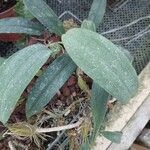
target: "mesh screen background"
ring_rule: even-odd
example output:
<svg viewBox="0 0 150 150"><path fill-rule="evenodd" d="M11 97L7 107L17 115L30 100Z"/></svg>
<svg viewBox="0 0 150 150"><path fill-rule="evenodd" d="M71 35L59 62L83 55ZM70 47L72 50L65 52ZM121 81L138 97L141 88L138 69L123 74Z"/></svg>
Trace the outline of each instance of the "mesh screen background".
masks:
<svg viewBox="0 0 150 150"><path fill-rule="evenodd" d="M124 47L129 50L132 55L134 56L134 60L133 64L138 74L142 71L142 70L150 60L150 0L120 0L120 1L108 6L107 7L106 13L102 22L98 29L98 32L102 34L116 44L117 44ZM89 10L93 0L45 0L48 4L55 12L59 17L60 19L64 20L72 18L77 22L80 24L85 18L87 18ZM0 56L8 56L17 51L16 47L11 43L6 43L0 42ZM139 19L139 21L132 25L117 31L106 34L105 32L106 32L115 28L126 25L132 22L138 19ZM119 1L117 0L111 0L114 1ZM142 33L143 35L139 34ZM109 3L110 0L108 0Z"/></svg>
<svg viewBox="0 0 150 150"><path fill-rule="evenodd" d="M133 21L142 17L144 17L150 15L150 0L126 0L124 6L123 3L116 3L111 6L108 6L103 21L98 30L98 32L103 34L106 37L115 43L124 47L129 50L134 57L134 62L133 64L138 73L143 69L150 60L150 28L150 16L144 19L142 19L135 24L126 28L122 29L118 31L107 34L105 34L105 32L118 27L128 24ZM88 13L93 0L47 0L47 2L59 17L63 20L72 18L78 22L79 23L81 23L83 19L87 18ZM136 33L137 35L128 39L123 40L119 40L126 37L129 37L135 35ZM146 30L143 36L139 35L138 33L144 31L142 30ZM139 36L138 38L136 37Z"/></svg>

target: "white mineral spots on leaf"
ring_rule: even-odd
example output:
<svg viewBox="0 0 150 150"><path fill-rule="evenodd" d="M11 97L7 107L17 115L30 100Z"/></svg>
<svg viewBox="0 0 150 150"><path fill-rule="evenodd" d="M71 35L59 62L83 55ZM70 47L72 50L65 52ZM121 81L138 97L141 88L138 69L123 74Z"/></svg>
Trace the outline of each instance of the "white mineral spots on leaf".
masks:
<svg viewBox="0 0 150 150"><path fill-rule="evenodd" d="M118 47L103 37L98 34L88 30L84 29L72 29L62 36L62 40L67 51L80 68L84 71L98 83L113 95L123 100L130 99L128 98L132 97L137 89L137 77L135 71L131 65L131 64L127 58L122 53L118 48Z"/></svg>
<svg viewBox="0 0 150 150"><path fill-rule="evenodd" d="M6 64L0 68L0 69L2 72L0 79L2 82L2 84L0 84L0 115L1 113L0 120L4 123L5 123L9 117L16 104L16 103L23 91L26 87L30 81L32 79L39 69L49 57L50 53L49 49L48 49L44 46L40 44L35 44L35 45L27 47L11 56L10 58L5 61ZM5 108L5 112L4 110Z"/></svg>

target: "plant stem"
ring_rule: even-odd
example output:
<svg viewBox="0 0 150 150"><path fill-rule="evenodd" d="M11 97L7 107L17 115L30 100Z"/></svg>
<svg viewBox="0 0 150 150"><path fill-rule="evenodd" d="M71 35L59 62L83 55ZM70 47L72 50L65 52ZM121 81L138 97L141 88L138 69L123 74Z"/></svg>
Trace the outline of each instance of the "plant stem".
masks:
<svg viewBox="0 0 150 150"><path fill-rule="evenodd" d="M79 121L73 124L71 124L63 126L56 127L50 128L38 128L36 129L36 133L44 133L55 132L65 130L72 129L78 127L82 124L83 120L84 119L80 119Z"/></svg>
<svg viewBox="0 0 150 150"><path fill-rule="evenodd" d="M79 98L79 100L75 101L69 106L64 110L63 111L61 115L62 116L66 114L70 109L71 111L71 108L75 106L77 104L85 100L88 100L85 98Z"/></svg>

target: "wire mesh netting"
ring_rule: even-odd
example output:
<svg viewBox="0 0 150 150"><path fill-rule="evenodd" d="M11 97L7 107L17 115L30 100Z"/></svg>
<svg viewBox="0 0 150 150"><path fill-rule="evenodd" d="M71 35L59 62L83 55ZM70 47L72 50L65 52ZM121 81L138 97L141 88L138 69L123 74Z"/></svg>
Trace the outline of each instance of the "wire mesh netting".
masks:
<svg viewBox="0 0 150 150"><path fill-rule="evenodd" d="M133 64L138 74L144 68L149 61L150 59L150 4L150 0L115 0L109 0L107 1L112 4L108 6L108 7L102 23L99 27L98 32L100 33L115 43L124 47L129 50L134 57L134 62ZM46 0L47 2L62 20L64 20L72 18L77 22L80 24L85 18L87 18L88 13L93 0ZM3 56L9 56L16 51L17 51L16 47L11 43L6 43L0 42L0 55Z"/></svg>
<svg viewBox="0 0 150 150"><path fill-rule="evenodd" d="M14 53L15 52L19 50L17 49L16 49L15 45L11 42L6 43L8 42L0 42L0 56L3 57L8 57Z"/></svg>
<svg viewBox="0 0 150 150"><path fill-rule="evenodd" d="M150 5L150 0L122 0L117 3L112 3L112 5L108 7L103 21L98 30L99 32L100 33L115 43L124 47L129 50L134 57L134 66L136 69L138 73L144 68L149 61L150 59ZM92 0L47 0L47 2L62 20L73 18L75 20L79 23L81 23L83 19L87 18L88 13L91 5L92 4ZM124 26L123 28L117 29L118 28L122 26Z"/></svg>

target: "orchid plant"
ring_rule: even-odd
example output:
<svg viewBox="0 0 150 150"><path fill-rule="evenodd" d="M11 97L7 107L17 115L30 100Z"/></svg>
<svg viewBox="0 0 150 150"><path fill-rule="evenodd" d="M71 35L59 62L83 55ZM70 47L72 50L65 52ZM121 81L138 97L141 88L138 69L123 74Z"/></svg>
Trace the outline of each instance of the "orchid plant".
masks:
<svg viewBox="0 0 150 150"><path fill-rule="evenodd" d="M53 61L39 78L32 89L28 97L26 104L26 116L28 118L40 112L49 102L76 69L79 68L93 80L92 90L90 93L93 128L92 130L92 134L87 136L83 143L83 148L88 145L91 149L91 144L100 133L110 139L114 139L117 134L120 138L120 133L117 132L111 133L107 131L102 131L101 128L106 114L108 97L111 95L124 104L128 102L136 93L138 89L138 80L136 72L132 65L132 63L129 58L129 54L125 54L119 46L114 44L108 39L95 31L100 24L104 15L106 7L106 0L94 0L87 19L83 20L81 27L74 27L66 31L61 21L50 7L42 0L23 0L24 6L28 12L38 20L38 22L22 17L14 17L2 19L0 21L0 33L20 33L28 35L32 35L41 36L44 32L46 28L50 33L54 33L59 36L61 36L61 41L53 43L44 44L39 43L28 46L20 50L7 59L1 61L0 72L0 120L5 126L11 114L14 110L18 100L25 89L30 82L49 57L58 52L64 49L63 53ZM110 134L114 136L110 138Z"/></svg>

